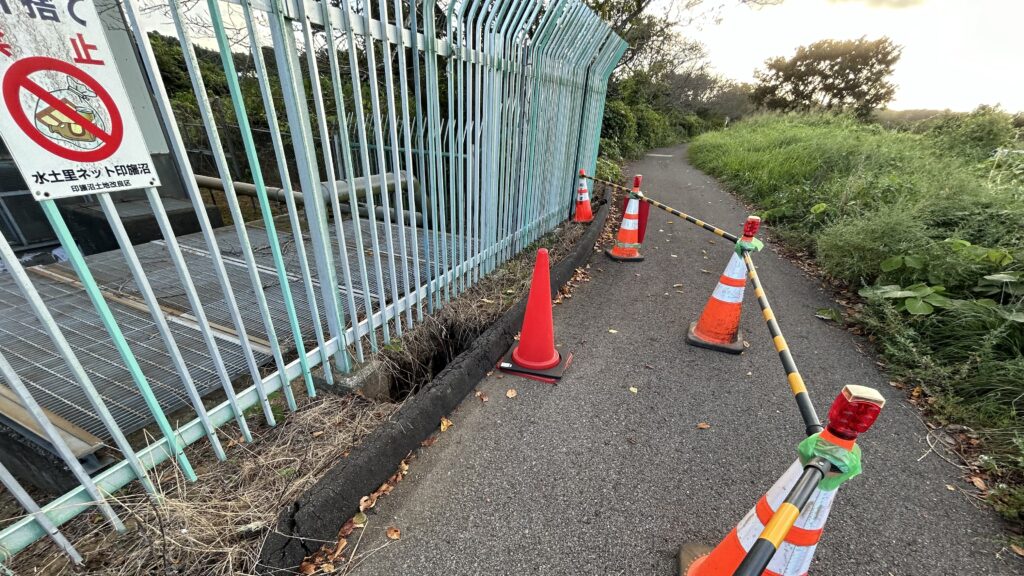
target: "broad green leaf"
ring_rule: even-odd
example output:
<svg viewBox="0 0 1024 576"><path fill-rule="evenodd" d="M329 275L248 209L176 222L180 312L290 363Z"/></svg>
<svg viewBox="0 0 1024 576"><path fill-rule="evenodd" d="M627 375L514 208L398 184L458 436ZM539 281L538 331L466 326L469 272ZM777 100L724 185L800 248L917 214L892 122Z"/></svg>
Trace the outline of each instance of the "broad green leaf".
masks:
<svg viewBox="0 0 1024 576"><path fill-rule="evenodd" d="M924 301L936 307L941 308L949 308L952 304L953 300L945 296L938 294L934 293L930 294L923 298Z"/></svg>
<svg viewBox="0 0 1024 576"><path fill-rule="evenodd" d="M1018 323L1024 324L1024 312L1009 312L1001 314L1001 315L1008 320Z"/></svg>
<svg viewBox="0 0 1024 576"><path fill-rule="evenodd" d="M920 297L924 297L929 295L933 293L934 289L930 287L925 285L911 287L910 291L916 295Z"/></svg>
<svg viewBox="0 0 1024 576"><path fill-rule="evenodd" d="M906 309L910 314L917 315L926 315L932 313L934 310L933 306L920 298L907 298L905 302Z"/></svg>
<svg viewBox="0 0 1024 576"><path fill-rule="evenodd" d="M880 267L883 272L890 272L898 269L902 267L904 262L904 257L900 256L894 256L884 260L880 263Z"/></svg>
<svg viewBox="0 0 1024 576"><path fill-rule="evenodd" d="M840 313L836 310L832 308L822 308L817 310L815 316L818 318L825 320L830 320L836 322L840 322L841 318Z"/></svg>
<svg viewBox="0 0 1024 576"><path fill-rule="evenodd" d="M984 279L989 280L995 282L1015 282L1021 280L1019 273L1011 272L1002 272L1004 273L999 273L985 276Z"/></svg>
<svg viewBox="0 0 1024 576"><path fill-rule="evenodd" d="M913 298L917 298L918 296L917 292L906 290L899 290L901 291L889 292L880 295L884 298L890 299Z"/></svg>
<svg viewBox="0 0 1024 576"><path fill-rule="evenodd" d="M862 288L858 291L858 294L863 297L867 297L878 296L883 293L893 292L900 290L900 286L896 285L883 285L881 286L870 286Z"/></svg>
<svg viewBox="0 0 1024 576"><path fill-rule="evenodd" d="M910 268L917 269L921 269L924 267L925 263L924 259L920 257L916 256L904 256L903 259L904 265Z"/></svg>
<svg viewBox="0 0 1024 576"><path fill-rule="evenodd" d="M825 203L817 203L809 209L812 214L819 214L825 211L829 206Z"/></svg>

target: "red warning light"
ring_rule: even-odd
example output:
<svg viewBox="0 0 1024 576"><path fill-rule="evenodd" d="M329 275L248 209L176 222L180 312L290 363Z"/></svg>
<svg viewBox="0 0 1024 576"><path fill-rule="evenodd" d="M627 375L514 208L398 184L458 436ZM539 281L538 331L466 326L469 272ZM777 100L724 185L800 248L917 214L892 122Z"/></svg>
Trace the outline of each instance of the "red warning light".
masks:
<svg viewBox="0 0 1024 576"><path fill-rule="evenodd" d="M874 389L862 386L850 385L844 387L835 400L829 412L827 428L833 435L846 440L855 440L858 435L866 431L873 425L885 403L885 399Z"/></svg>
<svg viewBox="0 0 1024 576"><path fill-rule="evenodd" d="M754 237L757 233L759 229L761 222L760 217L756 216L749 216L747 220L744 225L743 232L743 237Z"/></svg>

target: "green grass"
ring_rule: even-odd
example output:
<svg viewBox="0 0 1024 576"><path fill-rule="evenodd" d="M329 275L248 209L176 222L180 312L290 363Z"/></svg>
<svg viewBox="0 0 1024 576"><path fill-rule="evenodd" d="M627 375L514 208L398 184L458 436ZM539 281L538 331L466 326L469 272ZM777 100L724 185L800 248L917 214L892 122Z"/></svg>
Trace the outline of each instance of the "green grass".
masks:
<svg viewBox="0 0 1024 576"><path fill-rule="evenodd" d="M768 115L751 118L724 130L701 135L690 146L690 160L760 208L760 214L791 244L812 253L830 276L847 283L853 291L872 285L892 286L881 295L868 295L863 312L853 319L872 331L895 376L933 392L932 415L941 421L968 425L983 442L976 464L999 480L989 499L1009 520L1024 524L1024 303L1024 189L1011 178L994 178L978 152L1009 133L1000 122L1009 123L1010 117L992 109L969 115L908 131L896 131L842 117L819 115ZM1006 145L1024 147L1009 140Z"/></svg>

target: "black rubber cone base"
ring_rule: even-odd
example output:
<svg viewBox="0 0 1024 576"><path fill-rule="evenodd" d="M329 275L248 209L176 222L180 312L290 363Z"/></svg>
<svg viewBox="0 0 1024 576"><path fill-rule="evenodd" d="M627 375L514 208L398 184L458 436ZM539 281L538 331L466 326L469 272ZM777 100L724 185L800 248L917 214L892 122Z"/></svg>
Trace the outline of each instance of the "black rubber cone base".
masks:
<svg viewBox="0 0 1024 576"><path fill-rule="evenodd" d="M728 344L723 344L708 342L698 337L694 332L697 322L694 322L690 324L685 340L688 344L712 350L735 354L741 354L745 349L742 330L737 330L736 340Z"/></svg>
<svg viewBox="0 0 1024 576"><path fill-rule="evenodd" d="M679 568L679 576L686 576L690 568L696 560L709 554L713 550L711 547L698 543L688 543L681 546L678 554Z"/></svg>
<svg viewBox="0 0 1024 576"><path fill-rule="evenodd" d="M550 369L544 370L536 370L523 367L517 364L512 357L512 353L518 346L517 342L504 356L498 364L498 368L503 372L528 378L551 384L556 384L560 380L571 363L573 358L571 353L565 355L559 351L559 363Z"/></svg>
<svg viewBox="0 0 1024 576"><path fill-rule="evenodd" d="M643 256L629 257L622 257L613 255L610 249L606 249L605 253L608 257L616 261L625 262L637 262L645 260Z"/></svg>

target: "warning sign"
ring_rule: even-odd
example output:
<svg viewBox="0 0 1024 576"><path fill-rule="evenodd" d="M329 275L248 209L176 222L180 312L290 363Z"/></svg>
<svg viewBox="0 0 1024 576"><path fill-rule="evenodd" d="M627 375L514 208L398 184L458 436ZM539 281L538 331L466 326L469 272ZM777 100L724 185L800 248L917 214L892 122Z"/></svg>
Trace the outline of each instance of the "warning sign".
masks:
<svg viewBox="0 0 1024 576"><path fill-rule="evenodd" d="M112 56L102 25L92 0L0 0L0 130L0 134L36 200L52 199L160 185L153 163Z"/></svg>

